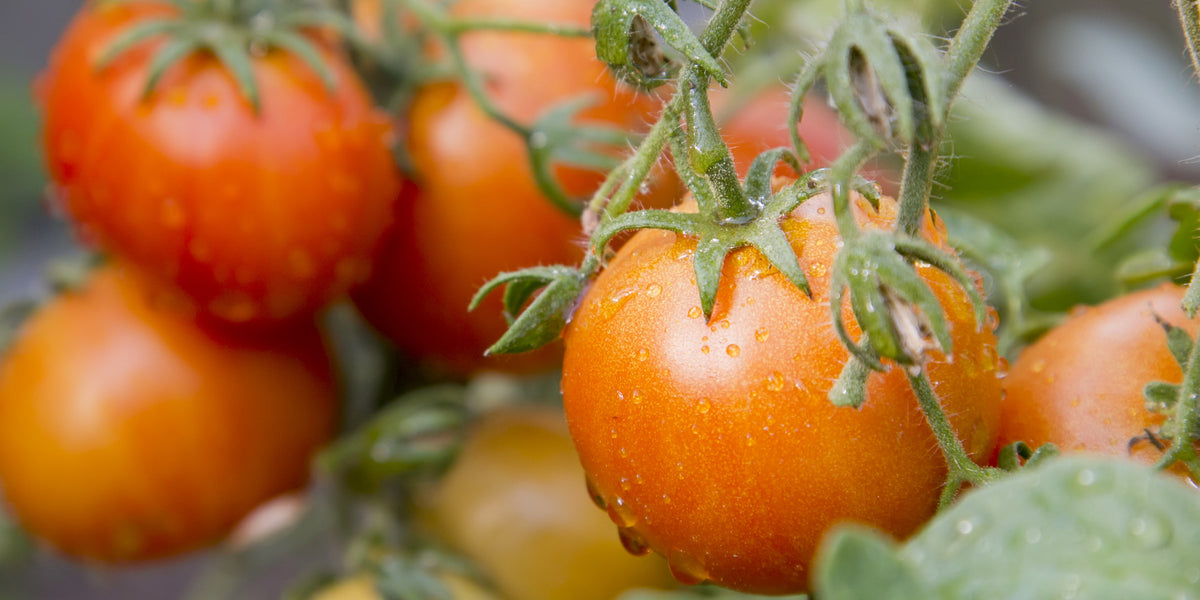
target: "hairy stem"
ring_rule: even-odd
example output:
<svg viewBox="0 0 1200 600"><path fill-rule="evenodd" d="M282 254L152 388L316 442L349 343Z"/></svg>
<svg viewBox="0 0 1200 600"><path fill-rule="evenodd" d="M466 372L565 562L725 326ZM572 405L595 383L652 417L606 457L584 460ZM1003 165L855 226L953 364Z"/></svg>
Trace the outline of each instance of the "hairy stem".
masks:
<svg viewBox="0 0 1200 600"><path fill-rule="evenodd" d="M483 30L545 34L566 37L577 37L586 38L591 37L591 29L571 25L496 18L452 18L445 21L443 30L454 33Z"/></svg>
<svg viewBox="0 0 1200 600"><path fill-rule="evenodd" d="M1200 0L1175 0L1175 5L1179 13L1180 20L1196 74L1200 76Z"/></svg>
<svg viewBox="0 0 1200 600"><path fill-rule="evenodd" d="M1156 469L1165 469L1177 462L1183 462L1188 468L1194 481L1200 483L1200 458L1197 454L1196 448L1197 438L1200 433L1200 343L1194 344L1189 355L1180 389L1180 396L1169 421L1173 427L1171 445L1155 465Z"/></svg>
<svg viewBox="0 0 1200 600"><path fill-rule="evenodd" d="M905 165L900 192L897 225L898 229L912 236L917 236L924 218L932 185L937 157L937 148L927 148L917 143L909 151Z"/></svg>
<svg viewBox="0 0 1200 600"><path fill-rule="evenodd" d="M923 369L908 372L909 381L946 460L948 468L947 482L942 495L941 504L942 508L950 503L963 483L982 484L994 478L993 473L978 465L970 458L953 429Z"/></svg>

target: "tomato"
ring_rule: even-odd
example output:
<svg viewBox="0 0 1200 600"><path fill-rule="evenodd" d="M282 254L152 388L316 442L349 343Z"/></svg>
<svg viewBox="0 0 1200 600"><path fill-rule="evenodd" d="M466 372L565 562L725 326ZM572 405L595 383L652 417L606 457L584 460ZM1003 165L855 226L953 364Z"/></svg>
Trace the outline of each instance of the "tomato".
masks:
<svg viewBox="0 0 1200 600"><path fill-rule="evenodd" d="M161 305L141 275L114 266L95 272L84 287L57 297L29 319L0 363L0 485L16 517L28 529L66 554L93 560L124 562L172 556L218 540L252 509L269 498L305 485L310 456L334 434L338 406L325 342L314 324L299 324L271 336L226 331L198 325L192 314Z"/></svg>
<svg viewBox="0 0 1200 600"><path fill-rule="evenodd" d="M812 287L813 297L806 296L750 246L733 251L725 260L711 321L705 322L693 273L694 239L658 230L642 230L620 249L585 295L566 331L562 386L567 420L584 468L630 549L664 554L681 582L710 580L722 586L758 593L793 593L808 588L812 556L822 535L835 522L849 520L871 525L899 537L907 536L934 513L947 468L902 368L871 374L862 409L833 406L827 395L849 356L831 325L829 269L840 243L828 194L805 201L782 224ZM989 327L976 328L966 293L943 272L921 265L917 270L941 300L952 328L953 355L932 354L926 369L954 429L974 461L988 460L994 448L1001 391L995 336ZM859 222L872 229L893 226L897 203L884 197L878 214L859 197L853 205ZM945 231L929 216L922 235L945 247ZM846 323L854 324L846 304Z"/></svg>
<svg viewBox="0 0 1200 600"><path fill-rule="evenodd" d="M497 274L540 264L576 264L582 257L582 235L578 220L564 213L543 196L533 178L523 139L482 113L460 84L442 83L420 89L406 116L411 126L407 142L418 184L416 193L400 204L396 227L380 255L375 276L353 296L366 318L404 351L454 373L468 374L485 369L532 372L555 366L562 351L555 346L529 354L483 358L483 352L507 329L499 295L494 295L469 314L465 308L478 288ZM488 93L501 110L522 123L531 123L553 105L590 93L598 103L581 113L580 119L630 130L644 129L660 105L659 100L618 85L595 56L591 40L525 33L475 32L462 36L467 61L483 75ZM464 0L453 4L454 16L520 19L588 26L592 0ZM604 174L577 168L560 168L557 173L563 186L573 195L588 195L598 186ZM680 193L670 179L655 189L658 205L670 204Z"/></svg>
<svg viewBox="0 0 1200 600"><path fill-rule="evenodd" d="M671 578L661 562L635 559L621 548L608 520L594 507L583 484L584 477L560 412L541 409L507 409L488 415L476 425L460 455L436 490L422 501L424 518L447 542L470 557L506 597L516 600L609 600L628 587L664 586Z"/></svg>
<svg viewBox="0 0 1200 600"><path fill-rule="evenodd" d="M1185 289L1165 283L1157 287L1121 296L1096 307L1076 309L1068 319L1022 352L1005 380L1006 397L1002 405L1000 439L1002 445L1022 440L1035 447L1050 442L1066 452L1086 452L1130 457L1151 464L1162 455L1146 433L1155 432L1166 416L1147 410L1143 389L1150 382L1180 383L1183 372L1168 348L1166 334L1158 319L1186 329L1193 336L1200 327L1200 319L1189 320L1180 305Z"/></svg>
<svg viewBox="0 0 1200 600"><path fill-rule="evenodd" d="M208 312L228 322L277 321L309 314L369 275L371 257L390 220L397 193L397 172L389 147L391 119L374 109L371 99L344 57L314 38L320 58L334 75L334 89L328 91L313 68L288 51L272 50L253 58L253 74L262 106L257 114L230 74L211 53L196 53L167 70L148 98L142 99L149 63L165 41L158 38L136 46L101 70L96 60L118 35L172 11L162 2L104 3L88 2L58 44L37 89L44 113L44 143L48 166L63 208L75 220L81 237L177 284Z"/></svg>
<svg viewBox="0 0 1200 600"><path fill-rule="evenodd" d="M721 120L719 124L722 136L730 148L740 177L744 177L755 157L762 152L777 147L791 147L791 141L787 126L791 92L786 86L779 84L759 91L743 102L736 101L731 91L716 86L709 92L714 112ZM806 166L813 168L829 166L853 141L853 137L842 127L835 112L813 96L804 101L804 112L799 127L799 132L811 155L812 163ZM797 175L790 167L780 163L775 172L779 175Z"/></svg>
<svg viewBox="0 0 1200 600"><path fill-rule="evenodd" d="M344 579L319 590L316 594L312 596L311 600L384 600L378 592L372 579L368 576L356 576ZM474 583L464 578L454 575L444 574L439 577L451 595L444 600L496 600L496 596L484 590Z"/></svg>

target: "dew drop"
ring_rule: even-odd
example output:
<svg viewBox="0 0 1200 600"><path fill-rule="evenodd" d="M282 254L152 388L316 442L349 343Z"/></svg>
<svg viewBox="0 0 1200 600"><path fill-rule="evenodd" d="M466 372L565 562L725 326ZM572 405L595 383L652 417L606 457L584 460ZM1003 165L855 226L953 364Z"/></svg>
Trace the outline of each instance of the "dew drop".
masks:
<svg viewBox="0 0 1200 600"><path fill-rule="evenodd" d="M955 526L956 530L962 535L969 535L974 529L974 525L971 520L964 519L957 522Z"/></svg>
<svg viewBox="0 0 1200 600"><path fill-rule="evenodd" d="M616 393L617 401L619 402L624 400L625 398L624 394L619 389Z"/></svg>
<svg viewBox="0 0 1200 600"><path fill-rule="evenodd" d="M1077 474L1076 479L1078 484L1085 487L1090 486L1096 482L1096 474L1091 469L1083 469Z"/></svg>
<svg viewBox="0 0 1200 600"><path fill-rule="evenodd" d="M627 492L631 490L632 484L628 478L620 478L619 484L622 490Z"/></svg>
<svg viewBox="0 0 1200 600"><path fill-rule="evenodd" d="M700 560L688 553L676 550L669 553L668 562L671 573L676 580L685 585L696 585L709 579L709 574Z"/></svg>
<svg viewBox="0 0 1200 600"><path fill-rule="evenodd" d="M827 212L825 207L818 207L817 210L817 214L822 215L823 215Z"/></svg>
<svg viewBox="0 0 1200 600"><path fill-rule="evenodd" d="M769 337L770 332L768 328L763 327L756 330L755 337L758 342L766 342Z"/></svg>
<svg viewBox="0 0 1200 600"><path fill-rule="evenodd" d="M701 398L697 405L697 412L701 414L707 414L710 410L711 406L710 402L706 399Z"/></svg>
<svg viewBox="0 0 1200 600"><path fill-rule="evenodd" d="M702 309L698 306L694 306L689 310L687 314L689 318L697 318L701 317L703 313Z"/></svg>
<svg viewBox="0 0 1200 600"><path fill-rule="evenodd" d="M636 357L638 361L643 362L647 360L649 354L648 349L644 348L640 348L636 353Z"/></svg>
<svg viewBox="0 0 1200 600"><path fill-rule="evenodd" d="M619 527L624 528L631 527L636 521L631 512L626 502L622 498L618 497L607 505L607 511L611 521Z"/></svg>
<svg viewBox="0 0 1200 600"><path fill-rule="evenodd" d="M706 355L710 353L710 347L707 345L705 345L701 347L701 352Z"/></svg>
<svg viewBox="0 0 1200 600"><path fill-rule="evenodd" d="M586 488L593 503L600 509L607 509L607 504L603 496L599 491L597 486L591 477L585 477Z"/></svg>
<svg viewBox="0 0 1200 600"><path fill-rule="evenodd" d="M636 405L640 405L643 400L643 394L638 390L634 390L631 395L631 402Z"/></svg>
<svg viewBox="0 0 1200 600"><path fill-rule="evenodd" d="M647 286L646 291L647 296L653 298L657 297L661 294L663 290L660 284L654 283Z"/></svg>
<svg viewBox="0 0 1200 600"><path fill-rule="evenodd" d="M628 452L627 448L623 447L622 446L619 450L619 455L623 458L627 458L628 456Z"/></svg>
<svg viewBox="0 0 1200 600"><path fill-rule="evenodd" d="M782 374L776 371L771 373L766 380L766 386L768 390L776 392L782 391L784 387L784 378Z"/></svg>
<svg viewBox="0 0 1200 600"><path fill-rule="evenodd" d="M731 357L735 357L739 356L741 351L739 346L735 344L730 344L726 349L726 353Z"/></svg>
<svg viewBox="0 0 1200 600"><path fill-rule="evenodd" d="M731 323L726 319L722 319L719 324L722 329L728 329L731 327Z"/></svg>
<svg viewBox="0 0 1200 600"><path fill-rule="evenodd" d="M650 553L651 549L648 543L634 530L630 527L623 527L619 529L619 535L622 545L626 551L635 556L644 556Z"/></svg>

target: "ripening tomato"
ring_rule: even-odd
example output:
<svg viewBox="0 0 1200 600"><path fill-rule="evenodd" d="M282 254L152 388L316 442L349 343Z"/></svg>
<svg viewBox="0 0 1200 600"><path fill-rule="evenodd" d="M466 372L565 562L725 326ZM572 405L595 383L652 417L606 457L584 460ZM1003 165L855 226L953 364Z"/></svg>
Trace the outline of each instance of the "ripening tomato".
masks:
<svg viewBox="0 0 1200 600"><path fill-rule="evenodd" d="M1148 410L1143 390L1151 382L1180 383L1183 372L1168 348L1166 332L1158 320L1186 329L1193 337L1200 326L1200 319L1189 320L1180 305L1185 290L1177 285L1165 284L1122 296L1095 307L1075 309L1068 319L1022 352L1004 382L1006 395L1001 412L1000 445L1023 441L1034 447L1051 442L1065 452L1084 452L1131 457L1147 464L1157 461L1162 452L1154 442L1166 443L1151 436L1166 417Z"/></svg>
<svg viewBox="0 0 1200 600"><path fill-rule="evenodd" d="M446 541L472 559L505 596L514 600L610 600L623 590L633 587L662 587L672 579L664 563L637 559L623 551L607 518L594 507L583 484L584 477L560 411L529 409L507 409L487 415L476 425L455 463L433 493L422 500L424 518Z"/></svg>
<svg viewBox="0 0 1200 600"><path fill-rule="evenodd" d="M193 54L166 70L148 98L143 98L149 64L166 41L160 37L134 47L102 69L96 61L116 38L154 18L173 15L168 2L86 3L59 43L37 87L44 114L44 144L49 170L63 208L75 220L80 237L179 285L205 310L223 320L235 322L283 320L307 315L368 276L371 258L391 218L399 178L389 146L392 134L389 116L378 111L346 59L315 37L312 44L334 77L334 88L327 89L312 66L285 50L269 50L251 60L261 107L257 112L219 60L207 52Z"/></svg>
<svg viewBox="0 0 1200 600"><path fill-rule="evenodd" d="M553 205L540 191L533 178L526 147L521 138L483 113L460 84L440 83L419 90L405 119L411 126L407 142L417 181L417 192L399 206L397 225L380 255L374 277L353 296L366 318L405 352L460 375L487 369L532 372L555 366L562 351L556 346L522 355L485 358L482 353L508 329L497 293L470 314L465 308L479 287L499 273L542 264L576 264L582 257L583 238L578 220ZM540 34L480 31L462 35L465 58L487 83L487 92L504 113L524 124L533 123L544 111L564 101L590 95L597 103L580 113L580 122L599 123L631 131L644 130L660 106L660 100L618 84L595 57L592 40ZM519 19L588 26L593 0L463 0L453 4L454 16ZM577 168L558 168L557 175L569 194L588 196L603 180L603 173ZM677 180L665 177L652 192L654 205L669 206L679 195Z"/></svg>
<svg viewBox="0 0 1200 600"><path fill-rule="evenodd" d="M378 591L373 580L367 575L351 577L338 581L321 589L311 597L311 600L384 600L382 595ZM480 588L477 584L457 575L445 574L440 574L439 577L449 593L449 597L441 600L497 600L496 596Z"/></svg>
<svg viewBox="0 0 1200 600"><path fill-rule="evenodd" d="M751 247L737 249L726 258L710 322L704 319L693 270L696 240L660 230L642 230L623 246L591 286L566 331L562 388L570 430L585 469L631 551L655 551L666 556L681 582L711 581L737 590L774 594L804 591L810 583L809 565L822 534L838 521L859 521L903 538L933 515L947 470L936 442L901 368L871 374L862 408L835 407L827 396L849 356L831 326L829 270L840 242L828 194L805 201L782 224L812 287L813 297L806 296ZM927 266L916 268L941 300L952 328L953 356L932 353L926 368L948 417L971 458L986 461L994 449L1001 392L995 334L988 327L976 328L966 293L944 273ZM892 227L897 203L884 197L877 213L860 197L853 204L858 221L868 228ZM932 216L926 219L923 236L945 247L945 231Z"/></svg>
<svg viewBox="0 0 1200 600"><path fill-rule="evenodd" d="M338 406L329 357L321 334L311 321L271 335L237 333L199 325L191 314L157 302L158 296L138 273L104 266L79 290L65 293L38 310L24 326L0 365L0 486L15 515L27 529L65 553L90 560L125 562L170 556L217 541L258 504L306 483L310 456L334 434Z"/></svg>

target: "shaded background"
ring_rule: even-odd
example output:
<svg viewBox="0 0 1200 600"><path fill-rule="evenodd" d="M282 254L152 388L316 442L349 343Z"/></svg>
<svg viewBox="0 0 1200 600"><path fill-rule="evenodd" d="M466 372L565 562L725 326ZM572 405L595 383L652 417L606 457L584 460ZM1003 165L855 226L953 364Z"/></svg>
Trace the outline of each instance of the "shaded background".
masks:
<svg viewBox="0 0 1200 600"><path fill-rule="evenodd" d="M1056 2L1032 2L1001 29L986 59L989 69L1038 100L1117 136L1132 153L1146 157L1159 178L1200 183L1200 91L1187 61L1175 13L1167 0L1060 0ZM44 65L51 47L80 0L0 0L0 304L42 294L41 274L50 259L78 253L63 222L53 217L42 199L45 186L38 148L38 116L31 102L30 81ZM164 599L181 597L183 588L211 563L213 555L203 553L147 567L115 569L93 569L66 562L39 551L18 571L0 569L0 600L35 598ZM296 566L330 559L318 548L305 560L264 576L255 597L276 597L280 585L302 568ZM0 541L0 562L7 550Z"/></svg>

